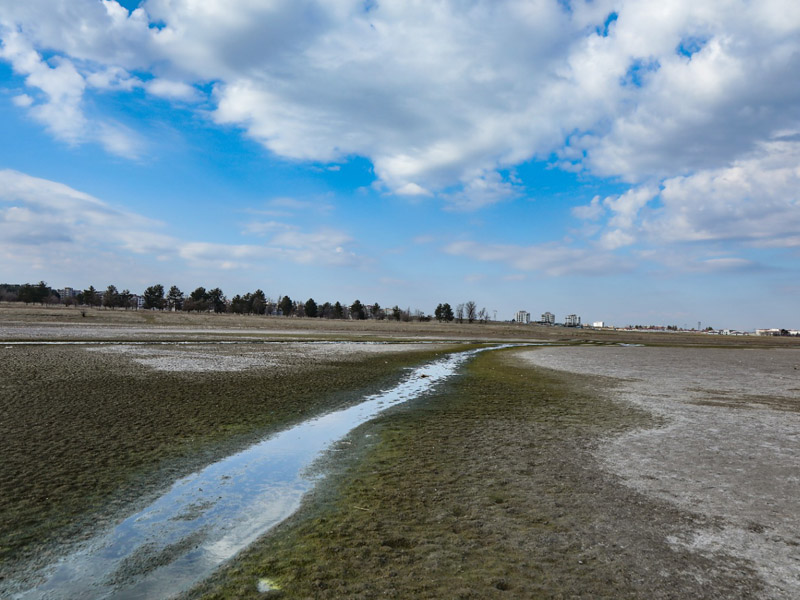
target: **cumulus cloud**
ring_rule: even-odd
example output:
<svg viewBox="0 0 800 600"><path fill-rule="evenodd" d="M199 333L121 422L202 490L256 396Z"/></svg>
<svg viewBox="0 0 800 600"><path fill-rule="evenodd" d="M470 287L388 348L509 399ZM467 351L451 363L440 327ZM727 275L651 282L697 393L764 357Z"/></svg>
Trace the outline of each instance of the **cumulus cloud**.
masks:
<svg viewBox="0 0 800 600"><path fill-rule="evenodd" d="M87 115L80 101L92 90L145 86L152 94L179 102L195 99L199 84L213 83L211 116L218 125L234 125L281 157L329 164L357 154L371 160L380 185L391 192L406 195L440 194L451 206L473 210L513 196L513 189L496 181L498 171L531 159L556 157L561 168L620 178L637 185L726 167L760 148L780 131L797 130L800 120L800 4L792 0L749 2L742 0L664 0L655 5L634 0L556 1L529 2L520 0L424 3L302 0L240 1L149 0L130 14L113 0L31 0L0 5L1 56L26 78L27 94L35 100L27 109L57 136L74 144L87 139ZM117 153L129 152L125 145L90 135ZM131 74L145 72L154 78L144 85Z"/></svg>
<svg viewBox="0 0 800 600"><path fill-rule="evenodd" d="M648 186L636 187L619 196L593 199L591 204L573 209L573 214L584 219L597 220L605 216L605 225L598 234L599 244L610 249L639 242L654 245L723 242L744 247L800 247L800 144L789 135L780 140L760 144L755 151L723 168L702 170L694 174L667 178L658 189Z"/></svg>
<svg viewBox="0 0 800 600"><path fill-rule="evenodd" d="M666 179L659 196L662 206L656 209L642 221L642 227L651 237L664 242L687 241L723 241L755 246L800 247L800 142L771 142L760 146L758 150L748 157L736 161L729 167L707 170L691 175Z"/></svg>

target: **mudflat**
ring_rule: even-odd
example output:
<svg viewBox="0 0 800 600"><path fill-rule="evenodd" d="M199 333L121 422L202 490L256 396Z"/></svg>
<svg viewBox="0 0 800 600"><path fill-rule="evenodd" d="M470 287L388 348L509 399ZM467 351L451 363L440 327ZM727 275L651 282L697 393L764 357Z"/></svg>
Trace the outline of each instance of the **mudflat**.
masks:
<svg viewBox="0 0 800 600"><path fill-rule="evenodd" d="M203 337L150 342L146 339L96 344L102 333L88 331L92 326L80 325L81 343L22 343L8 335L0 344L0 490L0 589L25 587L35 568L46 564L93 533L123 518L178 478L262 439L265 435L325 412L346 406L370 391L385 387L400 377L404 368L431 359L460 344L387 344L294 342L276 343L268 335L256 341L235 331L205 333ZM182 334L173 327L169 334L179 339Z"/></svg>
<svg viewBox="0 0 800 600"><path fill-rule="evenodd" d="M509 325L357 322L159 313L0 306L0 524L0 592L26 588L37 568L147 502L172 481L287 426L343 406L400 378L405 368L482 342L547 340L560 346L492 351L475 357L460 377L420 399L395 407L355 431L319 465L328 475L293 517L265 536L187 596L212 598L467 597L793 598L797 593L798 540L790 524L799 516L796 471L799 344L793 339L599 332ZM651 347L619 347L644 341Z"/></svg>
<svg viewBox="0 0 800 600"><path fill-rule="evenodd" d="M798 424L782 430L783 439L769 441L786 449L786 460L768 473L758 473L759 463L748 469L756 480L742 496L729 486L716 489L725 473L723 455L710 460L702 431L693 429L693 450L680 456L660 455L663 439L678 430L692 430L675 417L676 406L662 412L627 398L629 381L597 367L589 375L576 373L586 356L610 350L612 368L639 369L637 361L625 365L619 354L668 352L674 359L698 363L706 348L681 358L682 349L560 347L489 352L475 357L462 378L423 400L397 408L352 433L350 457L332 457L330 468L339 475L323 486L295 517L240 555L233 564L187 596L194 598L259 598L258 581L267 580L276 586L273 596L292 598L372 598L376 597L475 598L508 597L531 598L795 598L798 555L796 478L782 482L782 469L792 468ZM732 439L718 452L733 454L751 442ZM690 422L704 421L707 429L719 421L712 415L696 415ZM688 468L696 477L691 482L674 475ZM698 496L694 485L703 480L710 492ZM686 443L683 435L671 447ZM744 512L739 503L752 501ZM748 549L744 541L760 544ZM686 401L695 403L701 392Z"/></svg>

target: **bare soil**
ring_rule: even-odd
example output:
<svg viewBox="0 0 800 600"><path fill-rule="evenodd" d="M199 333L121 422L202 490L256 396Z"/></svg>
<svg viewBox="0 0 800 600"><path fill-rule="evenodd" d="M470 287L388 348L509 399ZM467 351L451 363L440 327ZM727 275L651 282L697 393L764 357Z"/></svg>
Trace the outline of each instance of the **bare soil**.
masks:
<svg viewBox="0 0 800 600"><path fill-rule="evenodd" d="M800 513L800 377L800 353L797 349L581 348L550 348L524 354L531 363L571 371L624 378L612 396L618 401L658 416L663 426L632 431L603 444L595 454L604 469L622 478L626 485L648 496L666 501L680 508L704 515L708 524L671 539L669 543L712 558L719 552L748 562L767 586L765 596L790 600L796 598L800 589L800 534L796 528Z"/></svg>

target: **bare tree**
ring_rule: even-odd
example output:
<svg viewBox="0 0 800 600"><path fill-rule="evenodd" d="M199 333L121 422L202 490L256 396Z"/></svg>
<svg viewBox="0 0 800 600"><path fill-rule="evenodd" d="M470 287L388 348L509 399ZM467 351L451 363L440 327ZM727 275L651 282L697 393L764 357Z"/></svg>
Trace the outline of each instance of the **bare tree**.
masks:
<svg viewBox="0 0 800 600"><path fill-rule="evenodd" d="M460 323L463 323L465 307L463 303L462 304L458 304L455 311L455 316L456 320Z"/></svg>
<svg viewBox="0 0 800 600"><path fill-rule="evenodd" d="M477 316L477 306L476 302L472 301L467 301L464 306L465 311L465 315L468 321L468 323L472 323L476 320Z"/></svg>

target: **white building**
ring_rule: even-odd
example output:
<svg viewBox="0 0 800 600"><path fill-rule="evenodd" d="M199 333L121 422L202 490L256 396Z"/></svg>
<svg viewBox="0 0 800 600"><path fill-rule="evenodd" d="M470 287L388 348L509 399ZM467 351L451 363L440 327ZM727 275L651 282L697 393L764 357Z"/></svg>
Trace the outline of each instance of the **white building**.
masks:
<svg viewBox="0 0 800 600"><path fill-rule="evenodd" d="M781 329L775 328L771 328L769 329L756 329L755 333L758 336L780 336Z"/></svg>
<svg viewBox="0 0 800 600"><path fill-rule="evenodd" d="M570 314L565 317L565 326L570 327L577 327L581 325L581 321L580 317L574 314Z"/></svg>
<svg viewBox="0 0 800 600"><path fill-rule="evenodd" d="M541 323L546 324L553 325L555 322L555 315L550 312L546 312L541 315Z"/></svg>
<svg viewBox="0 0 800 600"><path fill-rule="evenodd" d="M592 327L597 328L604 328L605 326L604 322L602 321L596 321L592 323Z"/></svg>
<svg viewBox="0 0 800 600"><path fill-rule="evenodd" d="M515 321L519 323L530 324L530 313L523 310L521 310L516 313Z"/></svg>

